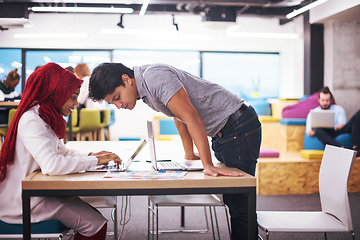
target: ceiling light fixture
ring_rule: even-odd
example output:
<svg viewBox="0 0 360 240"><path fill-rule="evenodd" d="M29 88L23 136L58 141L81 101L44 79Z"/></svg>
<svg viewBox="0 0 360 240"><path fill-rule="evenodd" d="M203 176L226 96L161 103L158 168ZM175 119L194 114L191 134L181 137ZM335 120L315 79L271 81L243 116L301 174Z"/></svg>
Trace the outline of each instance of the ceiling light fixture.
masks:
<svg viewBox="0 0 360 240"><path fill-rule="evenodd" d="M96 7L29 7L28 10L35 12L58 12L77 13L133 13L133 9L131 8L118 8L110 7L112 8Z"/></svg>
<svg viewBox="0 0 360 240"><path fill-rule="evenodd" d="M59 38L63 39L68 38L70 39L75 38L87 38L87 33L33 33L31 34L14 34L14 38L25 38L29 39L30 38L34 39L49 38Z"/></svg>
<svg viewBox="0 0 360 240"><path fill-rule="evenodd" d="M144 15L146 11L149 4L150 0L145 0L140 10L139 15L142 16Z"/></svg>
<svg viewBox="0 0 360 240"><path fill-rule="evenodd" d="M173 21L172 22L178 32L179 29L178 25L179 24L175 23L175 18L173 14L172 17Z"/></svg>
<svg viewBox="0 0 360 240"><path fill-rule="evenodd" d="M153 40L160 41L158 40L167 41L202 41L200 42L209 41L213 41L214 39L214 37L213 36L199 35L187 35L169 34L164 35L154 34L144 34L143 36L142 34L142 39L147 40Z"/></svg>
<svg viewBox="0 0 360 240"><path fill-rule="evenodd" d="M289 19L294 17L308 10L310 10L310 9L315 7L327 1L328 0L318 0L305 6L299 9L295 10L292 12L286 15L286 18Z"/></svg>
<svg viewBox="0 0 360 240"><path fill-rule="evenodd" d="M115 34L124 35L137 35L150 34L169 35L174 35L178 34L178 33L174 31L158 30L136 29L122 29L116 28L118 29L101 29L100 32L102 34L112 34L117 35Z"/></svg>
<svg viewBox="0 0 360 240"><path fill-rule="evenodd" d="M118 25L117 26L123 29L124 28L123 21L123 15L125 14L121 14L120 17L120 22L116 24Z"/></svg>

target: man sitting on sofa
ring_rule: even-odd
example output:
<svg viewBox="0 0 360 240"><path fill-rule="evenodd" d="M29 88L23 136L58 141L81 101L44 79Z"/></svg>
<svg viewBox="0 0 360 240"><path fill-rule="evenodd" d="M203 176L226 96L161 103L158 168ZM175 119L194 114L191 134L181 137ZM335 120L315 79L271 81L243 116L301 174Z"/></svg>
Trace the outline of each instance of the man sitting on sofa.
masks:
<svg viewBox="0 0 360 240"><path fill-rule="evenodd" d="M324 86L318 93L319 106L313 110L333 110L335 113L335 128L318 128L312 129L311 126L310 113L308 114L306 124L306 133L310 136L316 136L324 145L328 144L340 147L344 147L339 143L334 139L339 135L345 133L350 133L351 135L352 146L353 150L357 151L357 155L359 158L360 154L360 109L347 123L346 119L346 115L345 111L341 106L337 105L332 105L331 103L333 96L328 87Z"/></svg>

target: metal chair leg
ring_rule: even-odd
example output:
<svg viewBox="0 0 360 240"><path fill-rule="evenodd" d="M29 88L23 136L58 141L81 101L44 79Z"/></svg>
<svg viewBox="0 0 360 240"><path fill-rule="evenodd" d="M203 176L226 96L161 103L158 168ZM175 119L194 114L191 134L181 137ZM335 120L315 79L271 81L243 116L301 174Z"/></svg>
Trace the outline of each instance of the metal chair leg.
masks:
<svg viewBox="0 0 360 240"><path fill-rule="evenodd" d="M216 211L216 207L214 205L213 209L214 209L215 222L218 235L218 239L220 240L220 234L218 222L217 217Z"/></svg>
<svg viewBox="0 0 360 240"><path fill-rule="evenodd" d="M214 227L212 213L211 206L209 206L210 216L212 231L213 235L213 239L215 240L215 236Z"/></svg>
<svg viewBox="0 0 360 240"><path fill-rule="evenodd" d="M226 217L227 223L229 234L229 238L231 238L231 231L229 217L228 211L228 207L226 205L224 206Z"/></svg>
<svg viewBox="0 0 360 240"><path fill-rule="evenodd" d="M114 239L117 240L118 238L118 228L117 223L118 225L117 209L117 204L116 202L116 207L113 208L113 213L114 229ZM117 199L116 200L117 202Z"/></svg>
<svg viewBox="0 0 360 240"><path fill-rule="evenodd" d="M158 212L158 207L159 206L155 205L156 211L156 239L158 240L159 231L158 228L158 222L159 220L158 215L159 217Z"/></svg>
<svg viewBox="0 0 360 240"><path fill-rule="evenodd" d="M147 211L148 219L148 231L147 236L148 234L148 240L150 240L150 199L148 196L148 207Z"/></svg>

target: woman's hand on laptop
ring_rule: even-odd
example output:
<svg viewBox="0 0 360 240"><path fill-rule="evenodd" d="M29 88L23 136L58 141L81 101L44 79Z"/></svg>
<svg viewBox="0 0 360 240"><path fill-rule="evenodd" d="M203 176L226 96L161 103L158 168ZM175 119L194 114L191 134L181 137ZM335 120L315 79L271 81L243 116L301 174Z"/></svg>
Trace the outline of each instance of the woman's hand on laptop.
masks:
<svg viewBox="0 0 360 240"><path fill-rule="evenodd" d="M220 175L235 177L241 177L244 175L240 172L228 169L225 169L213 166L209 166L205 168L204 169L204 174L209 175L214 177L218 177L216 176Z"/></svg>
<svg viewBox="0 0 360 240"><path fill-rule="evenodd" d="M96 156L98 160L98 164L96 165L105 165L109 163L107 162L114 161L118 166L120 165L122 161L119 156L114 153L107 151L99 151L101 152L93 153L89 153L89 156Z"/></svg>

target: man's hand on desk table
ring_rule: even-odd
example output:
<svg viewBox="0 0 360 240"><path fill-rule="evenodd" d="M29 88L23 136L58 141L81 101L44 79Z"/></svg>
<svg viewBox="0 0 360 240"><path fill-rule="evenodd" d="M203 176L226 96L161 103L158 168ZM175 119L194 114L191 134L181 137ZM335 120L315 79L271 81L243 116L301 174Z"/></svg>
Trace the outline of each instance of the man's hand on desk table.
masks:
<svg viewBox="0 0 360 240"><path fill-rule="evenodd" d="M119 156L118 156L114 153L107 151L99 151L101 152L93 153L89 153L89 156L96 156L98 160L97 166L98 165L104 165L108 164L109 161L114 161L118 166L120 165L122 161Z"/></svg>
<svg viewBox="0 0 360 240"><path fill-rule="evenodd" d="M241 177L244 175L241 173L233 170L218 168L220 167L211 166L207 166L209 167L204 168L204 174L209 175L214 177L218 177L216 176L220 175L235 177Z"/></svg>

